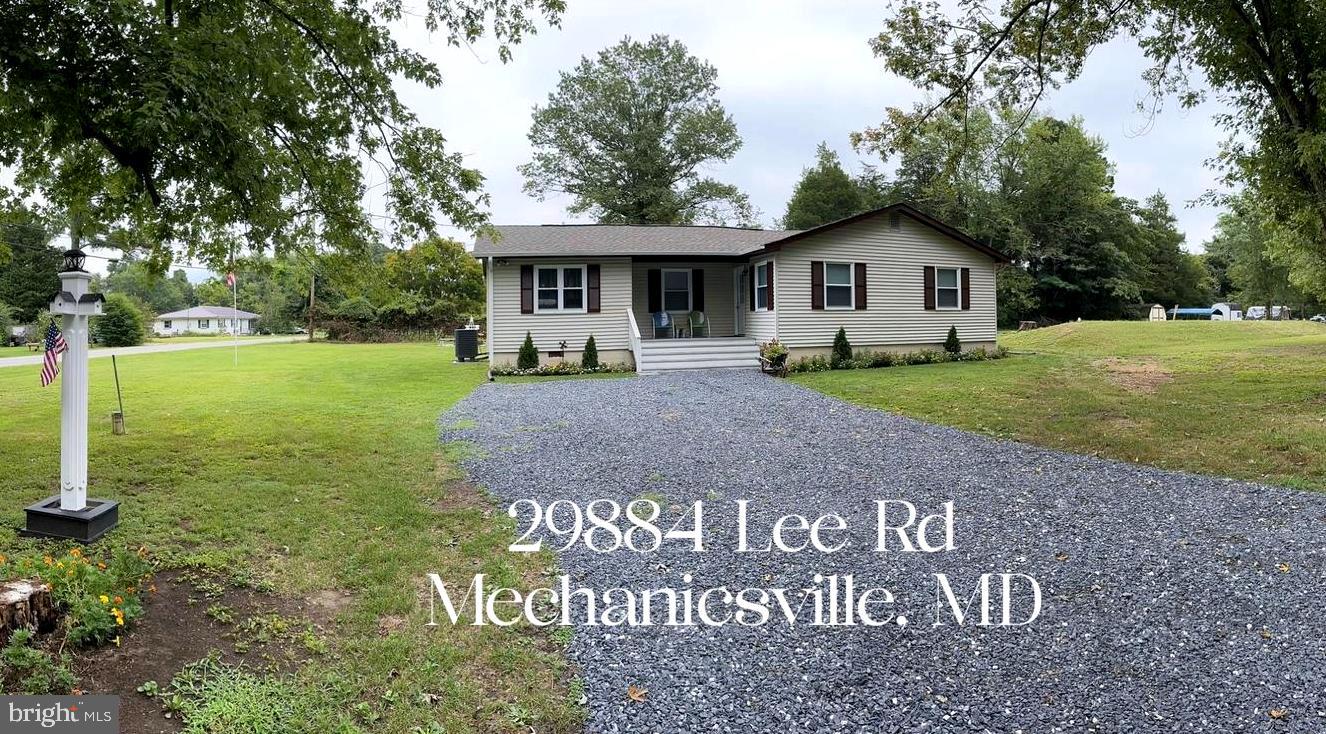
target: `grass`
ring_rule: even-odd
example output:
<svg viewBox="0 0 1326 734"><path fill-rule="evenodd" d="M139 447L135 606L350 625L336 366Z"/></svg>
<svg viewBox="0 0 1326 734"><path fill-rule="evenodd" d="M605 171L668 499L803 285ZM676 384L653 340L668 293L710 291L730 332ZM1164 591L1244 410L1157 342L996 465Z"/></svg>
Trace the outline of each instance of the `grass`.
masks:
<svg viewBox="0 0 1326 734"><path fill-rule="evenodd" d="M328 650L289 676L258 678L229 672L211 677L220 698L193 704L213 721L265 721L274 700L294 696L305 715L300 729L282 719L281 731L491 732L578 731L583 713L571 698L570 672L550 636L520 628L426 627L428 571L462 583L482 570L500 585L531 585L548 572L550 557L510 554L511 526L504 514L460 484L452 448L438 446L436 421L440 413L486 379L482 364L453 364L451 352L432 344L344 345L300 344L246 347L236 369L224 349L130 356L120 359L128 435L111 436L109 418L115 399L109 360L91 361L90 495L121 500L121 527L94 548L145 546L169 566L205 569L285 595L312 598L320 590L350 591L353 599L326 642ZM35 367L0 368L0 553L13 554L62 546L15 537L23 505L57 491L59 389L39 387ZM232 732L244 727L207 724L208 732ZM262 693L247 698L234 690Z"/></svg>
<svg viewBox="0 0 1326 734"><path fill-rule="evenodd" d="M1163 467L1322 490L1326 488L1326 326L1305 322L1189 322L1079 322L1029 332L1000 334L1001 345L1017 353L1006 360L796 375L795 381L846 400L999 437Z"/></svg>

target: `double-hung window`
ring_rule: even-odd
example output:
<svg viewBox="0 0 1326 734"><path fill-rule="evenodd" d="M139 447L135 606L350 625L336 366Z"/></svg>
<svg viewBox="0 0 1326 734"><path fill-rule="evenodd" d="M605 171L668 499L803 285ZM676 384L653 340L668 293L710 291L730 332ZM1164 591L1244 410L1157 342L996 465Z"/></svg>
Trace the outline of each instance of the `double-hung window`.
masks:
<svg viewBox="0 0 1326 734"><path fill-rule="evenodd" d="M768 291L768 261L754 265L754 280L755 310L767 310L769 294Z"/></svg>
<svg viewBox="0 0 1326 734"><path fill-rule="evenodd" d="M536 273L536 312L553 312L562 311L577 312L585 310L585 265L578 266L538 267Z"/></svg>
<svg viewBox="0 0 1326 734"><path fill-rule="evenodd" d="M956 268L935 268L935 305L941 309L955 309L960 308L960 270Z"/></svg>
<svg viewBox="0 0 1326 734"><path fill-rule="evenodd" d="M198 319L198 329L210 329L210 319Z"/></svg>
<svg viewBox="0 0 1326 734"><path fill-rule="evenodd" d="M829 309L851 309L855 308L854 289L854 268L852 263L834 263L830 262L824 264L824 271L825 307Z"/></svg>
<svg viewBox="0 0 1326 734"><path fill-rule="evenodd" d="M171 329L172 327L172 320L164 320L163 323L163 328L167 329Z"/></svg>
<svg viewBox="0 0 1326 734"><path fill-rule="evenodd" d="M671 312L688 312L692 310L691 281L691 270L662 270L663 301L664 310Z"/></svg>

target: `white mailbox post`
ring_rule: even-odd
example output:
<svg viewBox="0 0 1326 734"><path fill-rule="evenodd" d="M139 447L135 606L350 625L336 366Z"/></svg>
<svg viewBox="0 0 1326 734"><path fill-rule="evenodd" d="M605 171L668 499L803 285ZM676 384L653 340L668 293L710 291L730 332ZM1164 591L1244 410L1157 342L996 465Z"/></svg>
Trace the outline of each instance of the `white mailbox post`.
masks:
<svg viewBox="0 0 1326 734"><path fill-rule="evenodd" d="M60 494L26 507L27 525L22 531L25 535L65 538L93 542L118 523L118 501L87 498L88 470L88 366L89 318L102 315L103 295L89 292L91 276L82 268L86 255L76 248L65 253L64 268L59 275L63 289L51 301L50 313L61 317L66 350L61 361L61 463Z"/></svg>

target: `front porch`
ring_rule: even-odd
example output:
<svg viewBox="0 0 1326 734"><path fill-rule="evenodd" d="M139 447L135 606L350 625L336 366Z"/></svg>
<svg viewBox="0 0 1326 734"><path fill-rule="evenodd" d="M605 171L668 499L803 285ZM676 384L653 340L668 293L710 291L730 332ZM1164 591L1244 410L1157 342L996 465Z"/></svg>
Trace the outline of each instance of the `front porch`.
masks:
<svg viewBox="0 0 1326 734"><path fill-rule="evenodd" d="M745 336L745 264L726 261L680 262L651 262L638 260L632 263L632 310L643 340L727 338Z"/></svg>

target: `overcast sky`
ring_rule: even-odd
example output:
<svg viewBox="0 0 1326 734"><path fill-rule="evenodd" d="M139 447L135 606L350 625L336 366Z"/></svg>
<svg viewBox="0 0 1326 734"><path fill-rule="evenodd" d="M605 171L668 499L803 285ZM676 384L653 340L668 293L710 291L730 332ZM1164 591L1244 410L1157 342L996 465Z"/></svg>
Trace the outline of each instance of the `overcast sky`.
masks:
<svg viewBox="0 0 1326 734"><path fill-rule="evenodd" d="M441 128L453 147L485 175L495 224L532 224L577 221L565 213L566 199L538 201L524 194L517 166L531 158L527 136L532 106L543 103L564 69L629 35L641 40L660 32L679 40L718 69L719 98L734 119L744 144L735 157L710 173L747 191L767 227L780 217L803 168L811 164L817 142L826 140L853 171L873 159L856 155L847 139L851 132L879 122L886 105L908 106L920 96L909 84L886 73L866 43L882 26L886 3L839 0L833 2L653 0L614 1L570 0L560 29L546 29L514 48L514 61L502 65L490 45L448 49L440 38L429 38L419 21L404 26L399 39L441 63L446 81L442 88L403 87L405 99L428 124ZM1222 135L1211 122L1215 104L1184 112L1171 101L1145 132L1147 118L1134 110L1145 89L1139 74L1147 63L1131 40L1120 40L1092 54L1082 78L1051 96L1041 110L1062 117L1081 114L1088 130L1108 142L1107 155L1117 166L1116 191L1139 200L1159 189L1169 198L1190 249L1197 252L1212 230L1217 210L1187 205L1216 183L1203 161L1215 154ZM473 237L452 229L448 233L469 243ZM384 213L380 200L373 202L377 214Z"/></svg>

